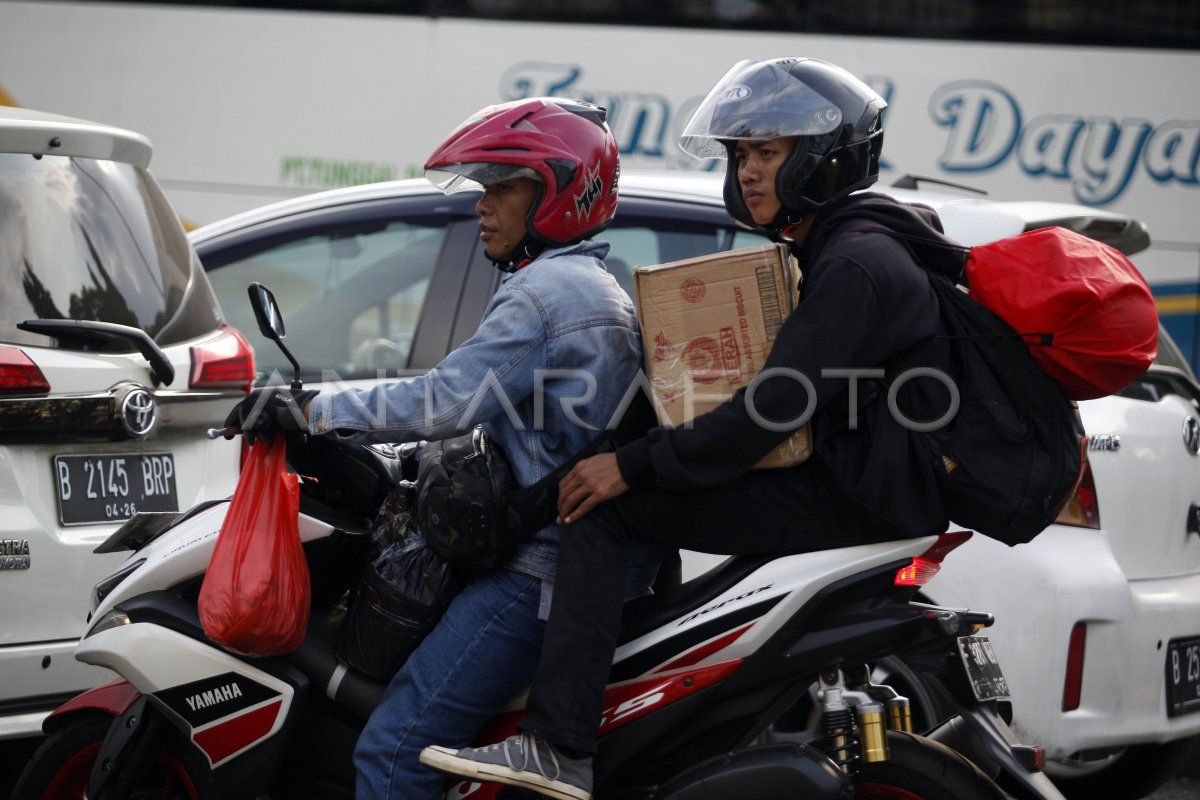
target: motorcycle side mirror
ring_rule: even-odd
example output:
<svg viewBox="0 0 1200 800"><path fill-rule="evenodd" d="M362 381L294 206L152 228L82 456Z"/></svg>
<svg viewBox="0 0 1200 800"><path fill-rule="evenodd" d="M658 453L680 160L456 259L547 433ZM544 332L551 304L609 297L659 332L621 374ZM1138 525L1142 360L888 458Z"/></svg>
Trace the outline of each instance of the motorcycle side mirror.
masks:
<svg viewBox="0 0 1200 800"><path fill-rule="evenodd" d="M260 331L262 335L275 341L283 339L286 335L285 325L277 302L272 292L264 284L253 282L247 288L251 305Z"/></svg>
<svg viewBox="0 0 1200 800"><path fill-rule="evenodd" d="M299 364L282 341L286 334L286 330L281 310L272 292L264 285L254 281L247 288L249 298L260 333L275 342L293 367L294 374L291 386L292 391L299 391L302 387L301 375Z"/></svg>

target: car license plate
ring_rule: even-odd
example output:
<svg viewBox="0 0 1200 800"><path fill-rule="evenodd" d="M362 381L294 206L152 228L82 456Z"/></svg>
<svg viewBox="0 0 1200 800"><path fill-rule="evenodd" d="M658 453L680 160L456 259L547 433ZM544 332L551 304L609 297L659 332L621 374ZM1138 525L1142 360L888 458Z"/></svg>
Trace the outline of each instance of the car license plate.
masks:
<svg viewBox="0 0 1200 800"><path fill-rule="evenodd" d="M1010 692L993 648L988 637L968 636L958 638L958 648L963 665L975 696L981 702L1010 697Z"/></svg>
<svg viewBox="0 0 1200 800"><path fill-rule="evenodd" d="M121 454L61 455L54 458L55 480L57 488L60 521L64 526L125 520L142 511L177 511L178 506L174 460L172 453L129 453Z"/></svg>
<svg viewBox="0 0 1200 800"><path fill-rule="evenodd" d="M1200 637L1191 639L1171 641L1168 646L1165 666L1166 674L1167 714L1172 717L1200 711Z"/></svg>

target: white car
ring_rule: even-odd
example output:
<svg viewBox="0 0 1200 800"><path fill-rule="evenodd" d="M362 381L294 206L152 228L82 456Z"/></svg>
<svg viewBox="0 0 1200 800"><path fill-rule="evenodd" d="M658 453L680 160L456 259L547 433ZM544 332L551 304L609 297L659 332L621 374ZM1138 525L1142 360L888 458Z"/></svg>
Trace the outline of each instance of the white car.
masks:
<svg viewBox="0 0 1200 800"><path fill-rule="evenodd" d="M979 535L948 557L941 572L924 589L938 604L967 605L996 614L996 625L988 630L1012 687L1016 732L1047 747L1048 771L1069 798L1136 798L1154 789L1179 766L1189 747L1186 738L1200 732L1200 498L1200 391L1180 352L1164 336L1157 361L1148 374L1115 396L1079 403L1089 439L1090 473L1063 519L1070 523L1053 525L1029 543L1012 549Z"/></svg>
<svg viewBox="0 0 1200 800"><path fill-rule="evenodd" d="M73 658L95 585L122 562L124 553L93 553L127 519L139 511L176 512L211 497L229 496L236 483L240 459L237 443L210 440L202 433L219 422L254 381L252 350L225 322L205 275L171 206L146 168L153 149L139 134L98 124L23 109L0 107L0 452L0 609L0 740L38 733L45 713L111 675Z"/></svg>
<svg viewBox="0 0 1200 800"><path fill-rule="evenodd" d="M1142 789L1166 777L1187 738L1200 733L1200 463L1200 391L1186 363L1164 332L1157 366L1119 395L1080 404L1091 443L1092 475L1069 514L1031 543L1012 549L978 535L952 554L925 593L933 602L994 612L998 623L989 631L1014 691L1015 725L1028 742L1045 746L1063 786L1109 800L1142 796ZM289 344L307 371L306 384L329 369L349 383L427 370L473 331L500 275L482 258L471 193L443 196L421 179L372 185L310 195L229 218L190 234L222 304L236 324L252 331L244 291L252 279L274 287L290 319ZM617 218L600 238L612 243L609 269L631 290L631 265L649 265L760 243L764 240L732 223L724 211L718 174L623 174ZM1133 253L1149 246L1146 227L1134 219L1081 206L1038 202L995 202L959 191L928 191L912 178L876 190L936 208L949 235L969 246L1056 223ZM264 341L262 371L291 371ZM914 677L912 694L928 718L937 712ZM714 561L692 553L684 560L685 576Z"/></svg>

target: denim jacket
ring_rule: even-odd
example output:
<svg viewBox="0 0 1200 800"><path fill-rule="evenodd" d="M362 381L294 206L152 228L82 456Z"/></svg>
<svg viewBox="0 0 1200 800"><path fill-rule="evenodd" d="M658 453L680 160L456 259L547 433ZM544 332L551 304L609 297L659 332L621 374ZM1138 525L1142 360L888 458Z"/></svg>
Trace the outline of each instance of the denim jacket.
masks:
<svg viewBox="0 0 1200 800"><path fill-rule="evenodd" d="M333 432L358 441L393 442L450 438L481 424L506 453L518 485L529 486L580 451L612 420L641 366L641 341L634 308L629 298L603 266L608 244L588 241L547 251L505 280L488 305L477 332L424 376L317 396L309 410L310 430L317 434ZM509 568L546 580L554 580L559 526L549 526L519 548ZM631 554L631 574L644 588L656 569L651 547L643 552Z"/></svg>

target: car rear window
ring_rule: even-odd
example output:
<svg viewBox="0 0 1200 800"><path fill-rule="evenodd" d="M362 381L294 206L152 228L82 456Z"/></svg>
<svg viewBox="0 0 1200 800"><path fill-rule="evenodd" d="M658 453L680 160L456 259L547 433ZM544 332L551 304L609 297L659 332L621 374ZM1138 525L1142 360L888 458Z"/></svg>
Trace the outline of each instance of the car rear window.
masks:
<svg viewBox="0 0 1200 800"><path fill-rule="evenodd" d="M147 171L117 162L57 156L34 157L27 154L0 154L0 341L13 344L44 346L51 344L45 336L20 330L16 324L28 319L76 319L115 323L141 328L162 346L177 343L212 331L222 321L221 312L179 222L158 185Z"/></svg>

